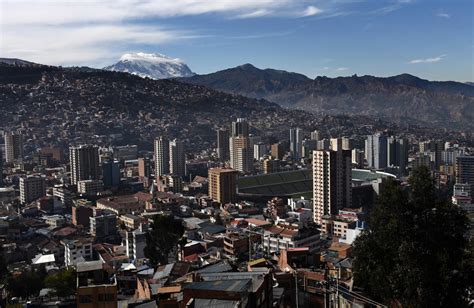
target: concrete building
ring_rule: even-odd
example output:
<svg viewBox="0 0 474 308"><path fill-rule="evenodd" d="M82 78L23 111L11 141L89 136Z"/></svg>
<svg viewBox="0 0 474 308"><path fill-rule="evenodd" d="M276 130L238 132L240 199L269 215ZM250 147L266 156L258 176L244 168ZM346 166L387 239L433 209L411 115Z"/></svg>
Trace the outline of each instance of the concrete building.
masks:
<svg viewBox="0 0 474 308"><path fill-rule="evenodd" d="M140 228L139 227L143 220L144 219L140 217L135 215L130 214L127 214L120 216L120 220L125 226L128 230L134 230L138 228Z"/></svg>
<svg viewBox="0 0 474 308"><path fill-rule="evenodd" d="M136 160L138 156L138 146L136 145L126 145L124 146L116 146L112 148L113 155L114 159L121 161L130 160Z"/></svg>
<svg viewBox="0 0 474 308"><path fill-rule="evenodd" d="M57 207L69 208L71 207L73 203L73 199L75 194L69 189L66 187L62 185L55 185L53 188L53 196L54 202Z"/></svg>
<svg viewBox="0 0 474 308"><path fill-rule="evenodd" d="M409 147L408 140L403 138L389 137L387 140L387 163L388 167L396 167L398 170L398 175L402 175L406 174L406 171L408 163L408 153Z"/></svg>
<svg viewBox="0 0 474 308"><path fill-rule="evenodd" d="M424 166L428 168L429 169L431 169L432 164L431 161L431 155L427 153L416 153L416 154L411 163L412 165L412 170L414 170L420 167L420 166Z"/></svg>
<svg viewBox="0 0 474 308"><path fill-rule="evenodd" d="M90 223L89 217L93 217L94 212L93 207L89 206L73 206L72 209L72 221L73 225L77 226L82 225L84 228L89 229Z"/></svg>
<svg viewBox="0 0 474 308"><path fill-rule="evenodd" d="M433 168L438 171L441 164L441 154L444 149L444 144L442 141L436 140L427 140L429 141L420 142L419 145L419 152L421 153L432 152L434 153Z"/></svg>
<svg viewBox="0 0 474 308"><path fill-rule="evenodd" d="M465 183L466 184L455 184L454 186L452 200L453 204L460 206L468 205L472 205L471 187L469 184Z"/></svg>
<svg viewBox="0 0 474 308"><path fill-rule="evenodd" d="M106 237L111 235L115 235L117 232L117 216L114 214L108 214L104 213L104 214L97 216L89 218L90 232L92 236L99 237Z"/></svg>
<svg viewBox="0 0 474 308"><path fill-rule="evenodd" d="M237 121L232 122L232 126L231 137L248 137L249 135L249 125L246 119L244 118L238 118Z"/></svg>
<svg viewBox="0 0 474 308"><path fill-rule="evenodd" d="M298 226L278 224L270 227L264 231L262 242L265 251L271 253L280 252L280 250L287 250L293 248L299 248L308 247L310 253L318 252L321 248L320 233L310 229L304 228L299 228Z"/></svg>
<svg viewBox="0 0 474 308"><path fill-rule="evenodd" d="M322 139L322 135L320 131L316 130L312 131L310 136L312 140L314 140L318 141Z"/></svg>
<svg viewBox="0 0 474 308"><path fill-rule="evenodd" d="M3 187L3 155L1 149L0 150L0 187Z"/></svg>
<svg viewBox="0 0 474 308"><path fill-rule="evenodd" d="M274 173L279 171L280 164L280 160L276 159L265 159L263 162L263 170L265 174Z"/></svg>
<svg viewBox="0 0 474 308"><path fill-rule="evenodd" d="M459 156L456 160L456 165L455 169L456 177L456 183L459 184L469 184L471 187L471 191L474 191L474 156Z"/></svg>
<svg viewBox="0 0 474 308"><path fill-rule="evenodd" d="M151 163L149 158L145 157L146 158L139 158L138 161L138 171L139 177L143 177L150 178L151 174Z"/></svg>
<svg viewBox="0 0 474 308"><path fill-rule="evenodd" d="M77 275L76 304L78 308L93 308L97 307L106 308L117 308L117 282L115 277L110 275L104 266L105 264L100 260L95 261L83 262L77 263L76 269Z"/></svg>
<svg viewBox="0 0 474 308"><path fill-rule="evenodd" d="M145 258L144 250L146 246L146 233L139 230L135 230L133 231L129 231L125 233L125 238L123 244L125 247L127 256L132 260L136 261Z"/></svg>
<svg viewBox="0 0 474 308"><path fill-rule="evenodd" d="M182 182L182 177L175 175L165 175L160 178L157 182L158 186L158 190L162 192L169 192L178 193L182 192L183 187Z"/></svg>
<svg viewBox="0 0 474 308"><path fill-rule="evenodd" d="M317 142L317 150L330 150L331 146L330 140L328 139L322 139Z"/></svg>
<svg viewBox="0 0 474 308"><path fill-rule="evenodd" d="M214 200L222 204L230 203L235 201L236 197L237 179L238 172L232 169L214 168L210 168L209 171L209 196Z"/></svg>
<svg viewBox="0 0 474 308"><path fill-rule="evenodd" d="M217 130L217 157L218 157L220 161L227 161L230 159L229 142L229 136L230 138L229 131L226 129L222 129L222 128Z"/></svg>
<svg viewBox="0 0 474 308"><path fill-rule="evenodd" d="M66 222L66 220L64 216L60 215L50 215L45 217L45 223L47 223L52 229L57 228L63 226Z"/></svg>
<svg viewBox="0 0 474 308"><path fill-rule="evenodd" d="M70 240L66 240L60 241L64 247L64 254L65 266L67 267L75 265L79 262L83 262L88 260L92 260L93 255L92 244L92 238L79 238L81 239Z"/></svg>
<svg viewBox="0 0 474 308"><path fill-rule="evenodd" d="M271 154L272 158L280 160L283 158L284 152L283 147L280 143L276 143L271 145Z"/></svg>
<svg viewBox="0 0 474 308"><path fill-rule="evenodd" d="M155 170L155 178L158 179L159 177L170 173L170 158L169 151L170 147L169 140L161 136L156 138L154 144L154 148Z"/></svg>
<svg viewBox="0 0 474 308"><path fill-rule="evenodd" d="M367 163L370 168L374 168L378 170L382 170L387 168L387 137L383 134L380 133L376 134L367 136L365 143L365 151L366 159Z"/></svg>
<svg viewBox="0 0 474 308"><path fill-rule="evenodd" d="M169 155L170 174L175 175L180 177L184 177L186 173L186 163L184 145L180 140L174 139L169 144Z"/></svg>
<svg viewBox="0 0 474 308"><path fill-rule="evenodd" d="M97 200L97 209L101 209L110 211L118 215L131 214L135 214L142 213L145 209L145 203L140 201L138 197L134 195L124 195L120 196L105 198Z"/></svg>
<svg viewBox="0 0 474 308"><path fill-rule="evenodd" d="M291 128L290 131L290 152L293 158L297 160L301 158L302 156L302 151L303 131L299 128Z"/></svg>
<svg viewBox="0 0 474 308"><path fill-rule="evenodd" d="M27 204L40 198L46 195L46 188L45 179L40 176L29 176L20 178L20 184L19 182L20 190L20 200L22 204Z"/></svg>
<svg viewBox="0 0 474 308"><path fill-rule="evenodd" d="M358 168L363 168L364 166L365 159L364 155L364 151L362 151L358 149L354 149L351 151L352 155L352 164L353 164Z"/></svg>
<svg viewBox="0 0 474 308"><path fill-rule="evenodd" d="M331 138L330 141L331 149L334 151L338 151L339 147L342 150L352 150L353 148L353 139L346 137L343 137L339 138Z"/></svg>
<svg viewBox="0 0 474 308"><path fill-rule="evenodd" d="M116 160L114 161L109 160L107 161L102 162L102 176L103 184L104 188L115 188L119 186L120 184L120 180L121 176L120 171L120 166L119 161Z"/></svg>
<svg viewBox="0 0 474 308"><path fill-rule="evenodd" d="M12 163L16 161L21 161L23 158L24 153L23 146L23 135L19 132L5 132L4 136L5 148L5 159L7 163Z"/></svg>
<svg viewBox="0 0 474 308"><path fill-rule="evenodd" d="M104 189L104 185L102 180L82 180L77 182L77 189L79 194L86 196L97 196L100 191L101 193Z"/></svg>
<svg viewBox="0 0 474 308"><path fill-rule="evenodd" d="M253 171L253 147L251 147L249 137L236 136L238 137L230 137L230 164L231 168L244 173Z"/></svg>
<svg viewBox="0 0 474 308"><path fill-rule="evenodd" d="M319 150L313 152L313 210L315 223L321 225L323 216L328 215L336 215L341 208L350 207L352 202L352 198L351 175L352 171L351 158L351 151L347 150L331 151Z"/></svg>
<svg viewBox="0 0 474 308"><path fill-rule="evenodd" d="M80 145L78 146L71 146L69 149L69 153L71 173L71 184L76 185L79 181L86 180L100 180L99 154L98 147L94 145Z"/></svg>
<svg viewBox="0 0 474 308"><path fill-rule="evenodd" d="M253 149L254 159L257 160L257 161L262 159L267 153L267 147L264 143L260 142L256 143L258 144L254 144L254 151Z"/></svg>

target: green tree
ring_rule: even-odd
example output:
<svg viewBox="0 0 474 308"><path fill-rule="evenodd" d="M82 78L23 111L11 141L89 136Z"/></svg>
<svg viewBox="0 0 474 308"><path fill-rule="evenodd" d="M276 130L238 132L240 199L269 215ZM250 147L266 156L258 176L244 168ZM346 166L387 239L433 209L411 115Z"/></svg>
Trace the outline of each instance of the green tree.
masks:
<svg viewBox="0 0 474 308"><path fill-rule="evenodd" d="M76 272L73 268L69 268L61 271L53 275L47 276L45 280L45 286L48 288L53 290L53 295L54 295L60 298L70 296L75 294L76 290Z"/></svg>
<svg viewBox="0 0 474 308"><path fill-rule="evenodd" d="M5 279L6 279L8 271L7 266L7 264L4 257L4 249L2 245L0 245L0 282L1 282Z"/></svg>
<svg viewBox="0 0 474 308"><path fill-rule="evenodd" d="M7 289L10 297L19 297L28 299L31 295L37 295L43 287L43 281L40 276L36 271L27 271L17 275L12 275L7 278Z"/></svg>
<svg viewBox="0 0 474 308"><path fill-rule="evenodd" d="M437 197L434 182L427 168L422 167L414 171L409 180L410 190L404 190L399 184L392 180L387 183L369 220L369 230L364 231L356 240L354 246L354 274L355 284L363 288L373 298L388 304L398 304L404 307L467 307L467 298L470 291L472 294L474 280L472 264L472 255L465 235L468 227L466 214L457 207Z"/></svg>
<svg viewBox="0 0 474 308"><path fill-rule="evenodd" d="M181 221L175 220L173 216L156 216L150 227L150 229L146 235L146 246L144 252L146 257L150 259L151 263L155 265L168 263L168 257L171 252L178 244L178 242L184 233L184 228Z"/></svg>

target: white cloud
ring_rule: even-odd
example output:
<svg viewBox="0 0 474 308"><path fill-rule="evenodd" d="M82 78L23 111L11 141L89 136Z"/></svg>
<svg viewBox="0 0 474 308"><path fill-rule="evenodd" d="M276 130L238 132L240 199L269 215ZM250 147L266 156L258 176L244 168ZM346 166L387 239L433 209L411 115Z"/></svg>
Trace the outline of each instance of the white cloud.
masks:
<svg viewBox="0 0 474 308"><path fill-rule="evenodd" d="M308 6L304 11L302 14L302 18L303 17L313 16L317 14L322 13L322 10L314 6Z"/></svg>
<svg viewBox="0 0 474 308"><path fill-rule="evenodd" d="M7 47L2 50L2 56L22 58L41 63L55 65L90 65L101 66L117 59L121 53L128 51L128 47L124 44L137 45L156 45L194 37L194 33L162 29L158 27L129 25L116 25L102 24L100 25L74 26L54 26L42 25L33 27L21 26L15 26L15 33L9 32L5 33L2 38L2 45ZM25 45L34 47L34 49L25 48ZM28 38L27 43L24 38Z"/></svg>
<svg viewBox="0 0 474 308"><path fill-rule="evenodd" d="M242 19L251 18L255 18L270 15L272 12L268 10L264 9L261 9L251 12L238 15L237 17Z"/></svg>
<svg viewBox="0 0 474 308"><path fill-rule="evenodd" d="M170 21L174 17L193 16L207 14L217 14L225 18L254 18L270 16L293 18L318 15L318 18L330 18L347 14L343 10L345 6L362 0L184 0L0 0L0 57L17 57L48 64L59 64L63 65L104 63L114 61L124 52L143 49L143 45L155 50L157 45L205 36L196 29L189 30L165 27L163 23ZM317 1L318 7L312 5ZM152 24L156 26L144 26Z"/></svg>
<svg viewBox="0 0 474 308"><path fill-rule="evenodd" d="M447 13L441 12L439 13L437 13L436 16L441 18L450 19L451 17L451 15Z"/></svg>
<svg viewBox="0 0 474 308"><path fill-rule="evenodd" d="M335 69L337 70L335 71L341 72L342 71L346 71L350 69L346 67L339 67Z"/></svg>
<svg viewBox="0 0 474 308"><path fill-rule="evenodd" d="M443 60L444 57L446 57L446 55L442 55L435 57L431 58L417 59L412 60L407 63L412 64L418 64L431 63L435 63L440 61Z"/></svg>

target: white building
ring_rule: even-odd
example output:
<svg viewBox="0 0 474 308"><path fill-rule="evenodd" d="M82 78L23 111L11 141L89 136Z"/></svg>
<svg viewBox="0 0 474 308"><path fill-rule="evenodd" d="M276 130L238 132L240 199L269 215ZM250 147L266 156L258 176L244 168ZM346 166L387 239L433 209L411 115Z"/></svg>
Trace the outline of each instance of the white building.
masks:
<svg viewBox="0 0 474 308"><path fill-rule="evenodd" d="M298 226L278 224L280 225L275 225L264 231L262 242L264 250L270 253L278 252L283 249L308 247L310 253L314 253L320 250L320 233L306 228L298 228Z"/></svg>
<svg viewBox="0 0 474 308"><path fill-rule="evenodd" d="M75 240L65 240L61 242L64 247L64 254L65 266L68 267L84 261L92 260L93 253L92 246L92 240L89 238L82 238Z"/></svg>
<svg viewBox="0 0 474 308"><path fill-rule="evenodd" d="M51 215L45 217L45 221L52 229L63 226L66 222L65 217L61 215Z"/></svg>
<svg viewBox="0 0 474 308"><path fill-rule="evenodd" d="M104 189L104 185L102 180L82 180L77 182L77 189L79 194L89 196L96 196L100 191L101 193Z"/></svg>
<svg viewBox="0 0 474 308"><path fill-rule="evenodd" d="M125 246L127 255L130 259L136 261L145 258L144 250L146 245L146 233L139 230L135 230L125 233L125 238L122 244Z"/></svg>

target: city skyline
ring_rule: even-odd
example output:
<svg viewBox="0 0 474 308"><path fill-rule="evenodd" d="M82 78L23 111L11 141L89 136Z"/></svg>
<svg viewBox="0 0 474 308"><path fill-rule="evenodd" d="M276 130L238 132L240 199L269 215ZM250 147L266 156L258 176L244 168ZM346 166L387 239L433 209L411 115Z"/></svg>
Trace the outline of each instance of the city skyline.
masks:
<svg viewBox="0 0 474 308"><path fill-rule="evenodd" d="M374 1L279 1L275 0L253 1L223 1L216 3L202 0L194 1L142 1L138 3L127 1L117 3L109 1L68 2L54 1L1 1L1 42L3 46L0 57L13 57L51 65L83 65L101 67L115 63L124 52L158 52L183 59L195 73L204 74L250 62L259 68L274 68L302 73L312 78L319 75L331 76L366 75L386 76L408 73L432 80L473 81L472 56L473 52L472 13L472 2L465 0L448 1L398 0Z"/></svg>

